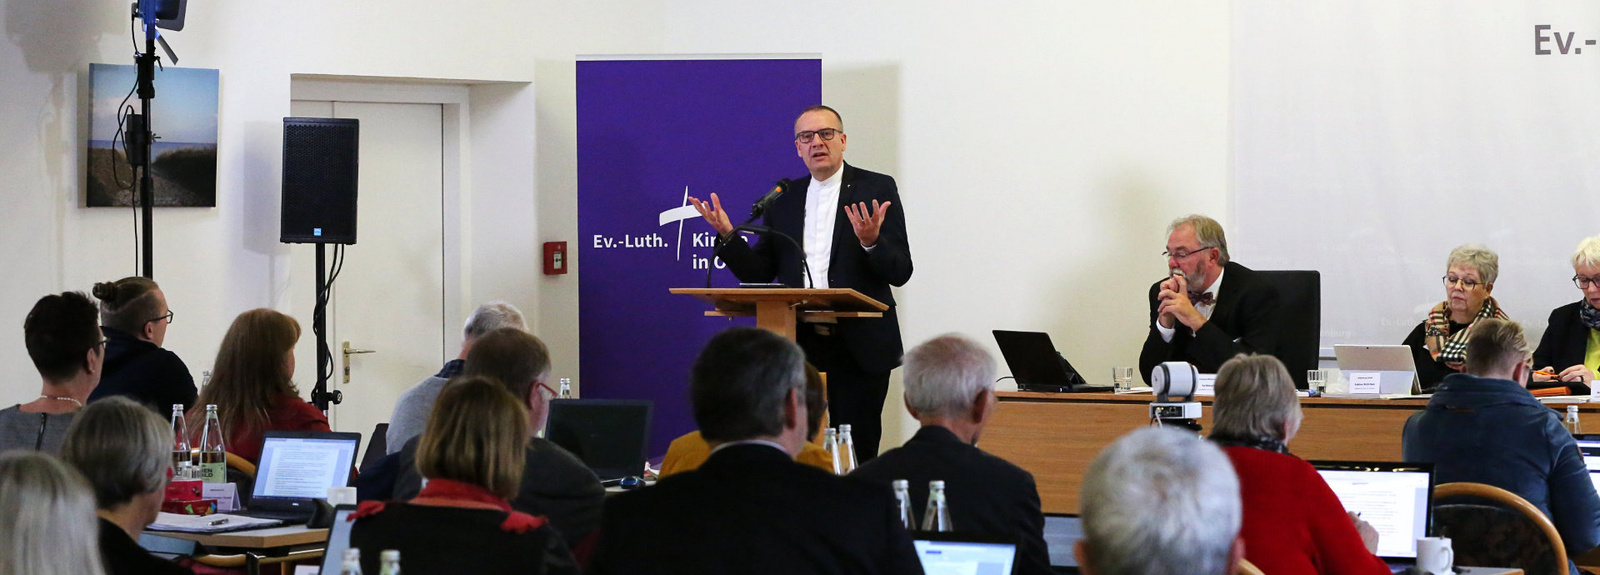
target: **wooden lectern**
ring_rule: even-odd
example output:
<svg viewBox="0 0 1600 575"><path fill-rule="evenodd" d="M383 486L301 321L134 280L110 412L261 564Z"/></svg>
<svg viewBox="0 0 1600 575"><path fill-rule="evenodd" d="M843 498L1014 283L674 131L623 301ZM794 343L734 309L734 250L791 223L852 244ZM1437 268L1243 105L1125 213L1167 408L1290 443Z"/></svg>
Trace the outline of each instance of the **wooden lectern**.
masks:
<svg viewBox="0 0 1600 575"><path fill-rule="evenodd" d="M822 322L845 317L880 317L889 306L852 289L748 288L672 288L670 293L693 296L711 304L716 309L704 312L706 316L721 317L755 316L759 327L779 334L791 340L795 340L797 320L804 322Z"/></svg>

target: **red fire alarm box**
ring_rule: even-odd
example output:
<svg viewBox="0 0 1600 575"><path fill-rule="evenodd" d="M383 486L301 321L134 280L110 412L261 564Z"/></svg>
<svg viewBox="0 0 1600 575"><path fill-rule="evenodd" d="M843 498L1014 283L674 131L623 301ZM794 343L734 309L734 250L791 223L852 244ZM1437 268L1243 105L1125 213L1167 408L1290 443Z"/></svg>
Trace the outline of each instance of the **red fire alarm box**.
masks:
<svg viewBox="0 0 1600 575"><path fill-rule="evenodd" d="M544 242L544 275L553 275L566 274L568 269L567 250L567 242L562 241L560 242Z"/></svg>

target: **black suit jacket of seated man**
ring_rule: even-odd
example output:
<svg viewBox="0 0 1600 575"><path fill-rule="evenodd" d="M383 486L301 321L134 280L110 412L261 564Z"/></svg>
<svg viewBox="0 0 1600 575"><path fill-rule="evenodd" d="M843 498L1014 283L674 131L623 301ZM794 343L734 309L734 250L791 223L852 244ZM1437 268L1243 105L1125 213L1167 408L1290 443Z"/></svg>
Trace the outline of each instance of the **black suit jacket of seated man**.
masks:
<svg viewBox="0 0 1600 575"><path fill-rule="evenodd" d="M1033 475L1019 467L963 441L949 429L938 425L925 425L901 447L887 451L849 475L868 480L892 490L893 480L908 480L914 521L920 521L927 501L930 481L944 480L952 526L957 531L993 536L1018 542L1017 561L1013 572L1017 575L1052 575L1048 550L1043 538L1044 520L1041 503Z"/></svg>
<svg viewBox="0 0 1600 575"><path fill-rule="evenodd" d="M613 496L606 502L599 539L588 573L673 574L918 574L923 573L909 534L901 524L891 491L858 479L841 477L795 462L788 453L767 444L735 444L716 451L699 469L670 476L652 487Z"/></svg>
<svg viewBox="0 0 1600 575"><path fill-rule="evenodd" d="M1156 312L1159 304L1160 280L1151 286L1149 293L1150 326L1140 357L1141 376L1148 382L1152 369L1161 363L1171 361L1185 361L1191 363L1202 373L1216 373L1223 363L1241 353L1275 354L1277 350L1279 326L1279 295L1277 289L1252 270L1231 260L1225 265L1212 314L1199 331L1193 331L1182 323L1174 322L1175 334L1170 342L1164 341L1158 330Z"/></svg>

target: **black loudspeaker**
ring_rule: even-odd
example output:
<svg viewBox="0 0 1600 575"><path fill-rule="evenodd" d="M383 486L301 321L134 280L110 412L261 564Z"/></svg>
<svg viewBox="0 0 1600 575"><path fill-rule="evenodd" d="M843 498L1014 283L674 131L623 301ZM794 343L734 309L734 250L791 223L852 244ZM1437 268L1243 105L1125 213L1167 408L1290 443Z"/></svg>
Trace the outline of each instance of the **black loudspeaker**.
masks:
<svg viewBox="0 0 1600 575"><path fill-rule="evenodd" d="M359 146L359 120L352 119L298 118L284 118L283 149L282 198L280 243L320 243L355 244L357 237L357 197Z"/></svg>

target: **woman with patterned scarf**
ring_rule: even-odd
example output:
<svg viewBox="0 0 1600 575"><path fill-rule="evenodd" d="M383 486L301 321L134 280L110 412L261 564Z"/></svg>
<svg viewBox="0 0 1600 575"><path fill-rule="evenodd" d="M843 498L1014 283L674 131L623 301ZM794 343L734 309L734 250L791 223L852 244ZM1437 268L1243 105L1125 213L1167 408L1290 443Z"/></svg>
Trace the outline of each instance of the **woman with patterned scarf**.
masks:
<svg viewBox="0 0 1600 575"><path fill-rule="evenodd" d="M1430 392L1449 374L1459 372L1465 360L1466 341L1469 333L1478 320L1486 318L1510 319L1491 295L1498 272L1498 255L1481 244L1464 244L1453 249L1447 259L1447 271L1442 279L1446 292L1446 299L1432 308L1427 317L1408 335L1403 344L1411 347L1423 392Z"/></svg>
<svg viewBox="0 0 1600 575"><path fill-rule="evenodd" d="M1583 240L1571 259L1575 274L1571 281L1582 291L1583 300L1554 309L1549 317L1549 324L1533 356L1533 364L1549 375L1535 373L1530 388L1563 385L1569 387L1574 394L1587 395L1600 365L1600 265L1600 234Z"/></svg>

